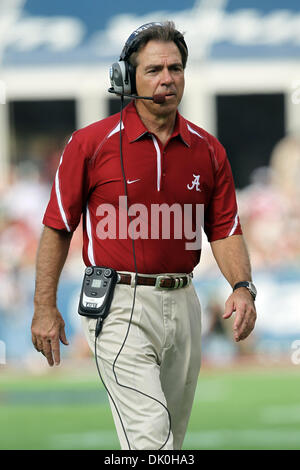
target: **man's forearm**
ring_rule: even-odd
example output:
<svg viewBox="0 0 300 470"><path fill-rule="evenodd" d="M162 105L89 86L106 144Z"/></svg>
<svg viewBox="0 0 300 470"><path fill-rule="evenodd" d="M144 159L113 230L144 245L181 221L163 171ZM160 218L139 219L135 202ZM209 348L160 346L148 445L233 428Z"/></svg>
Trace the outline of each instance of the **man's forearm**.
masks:
<svg viewBox="0 0 300 470"><path fill-rule="evenodd" d="M230 237L212 242L211 246L213 254L222 273L232 287L238 282L243 281L252 281L251 272L251 267L247 248L244 239L242 235L235 235Z"/></svg>
<svg viewBox="0 0 300 470"><path fill-rule="evenodd" d="M37 255L36 272L36 280L34 301L36 305L41 305L56 306L56 296L59 279L62 270L67 257L68 252L72 236L72 234L47 227L45 227L41 239Z"/></svg>

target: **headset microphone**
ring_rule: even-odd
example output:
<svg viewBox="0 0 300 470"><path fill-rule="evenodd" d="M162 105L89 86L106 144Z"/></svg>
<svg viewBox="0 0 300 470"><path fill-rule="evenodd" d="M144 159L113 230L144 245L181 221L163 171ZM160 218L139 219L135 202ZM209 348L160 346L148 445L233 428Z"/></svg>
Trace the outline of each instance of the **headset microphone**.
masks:
<svg viewBox="0 0 300 470"><path fill-rule="evenodd" d="M155 96L154 94L152 100L153 98L154 103L159 104L163 104L166 100L166 99L165 95L161 94L156 94Z"/></svg>
<svg viewBox="0 0 300 470"><path fill-rule="evenodd" d="M153 97L134 95L129 94L121 92L116 92L113 87L112 87L108 89L109 94L110 93L113 93L119 96L123 96L128 97L135 99L152 100L153 100L154 103L159 104L163 104L166 100L165 95L163 94L157 94L153 95Z"/></svg>

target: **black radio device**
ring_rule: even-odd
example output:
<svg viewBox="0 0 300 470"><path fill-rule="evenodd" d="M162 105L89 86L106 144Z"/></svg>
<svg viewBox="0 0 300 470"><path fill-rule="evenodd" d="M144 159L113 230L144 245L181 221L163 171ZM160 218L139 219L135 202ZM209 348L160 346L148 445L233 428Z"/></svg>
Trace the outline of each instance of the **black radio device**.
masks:
<svg viewBox="0 0 300 470"><path fill-rule="evenodd" d="M112 300L115 286L118 280L118 275L116 271L110 268L99 266L86 267L81 291L78 312L80 315L90 317L98 320L96 328L96 337L100 333L103 321L108 315Z"/></svg>

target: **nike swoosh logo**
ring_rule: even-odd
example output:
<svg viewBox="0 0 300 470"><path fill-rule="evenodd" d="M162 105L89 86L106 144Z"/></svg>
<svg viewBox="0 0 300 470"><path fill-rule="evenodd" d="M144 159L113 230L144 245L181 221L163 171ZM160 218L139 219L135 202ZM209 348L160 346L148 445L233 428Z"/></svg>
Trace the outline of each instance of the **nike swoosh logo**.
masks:
<svg viewBox="0 0 300 470"><path fill-rule="evenodd" d="M127 184L131 184L136 182L140 180L141 179L137 179L135 180L127 180Z"/></svg>

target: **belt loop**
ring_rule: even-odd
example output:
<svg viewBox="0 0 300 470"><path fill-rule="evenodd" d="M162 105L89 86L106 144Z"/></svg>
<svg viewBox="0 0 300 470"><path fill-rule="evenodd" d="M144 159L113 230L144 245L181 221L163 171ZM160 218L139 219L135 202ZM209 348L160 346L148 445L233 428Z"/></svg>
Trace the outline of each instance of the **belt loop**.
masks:
<svg viewBox="0 0 300 470"><path fill-rule="evenodd" d="M134 288L135 284L135 278L136 274L132 274L130 275L131 277L131 282L130 284L131 288Z"/></svg>

